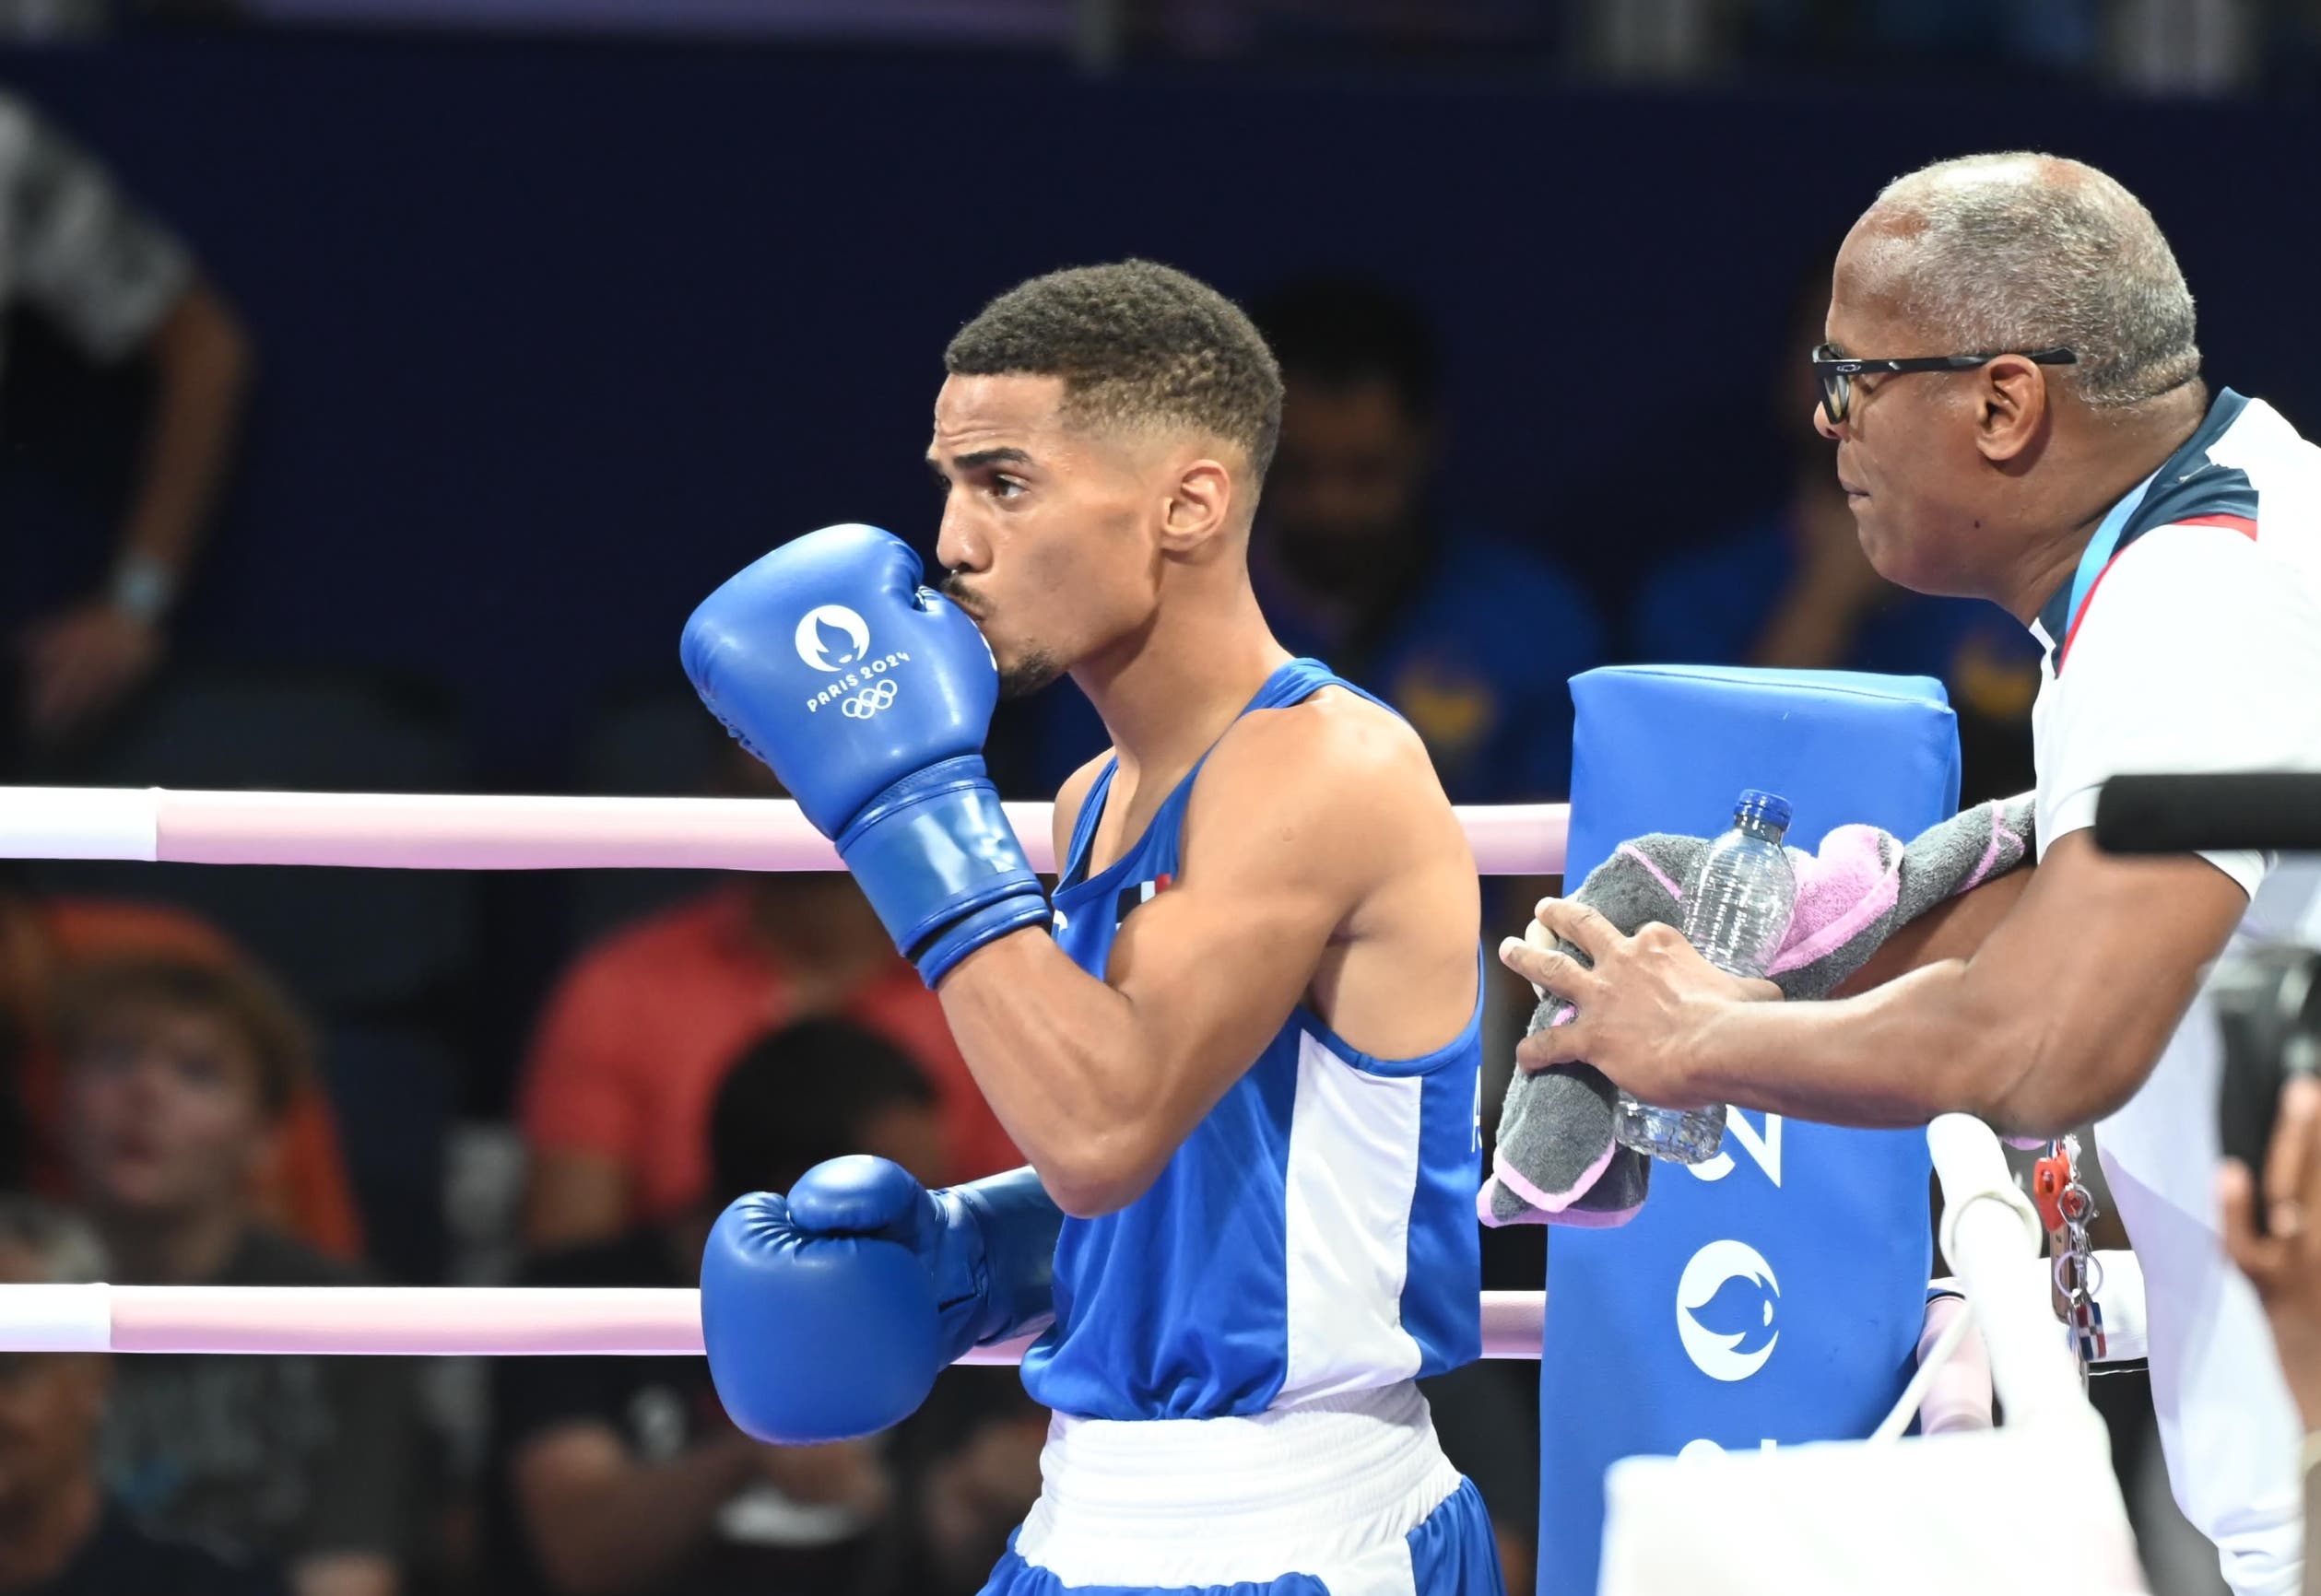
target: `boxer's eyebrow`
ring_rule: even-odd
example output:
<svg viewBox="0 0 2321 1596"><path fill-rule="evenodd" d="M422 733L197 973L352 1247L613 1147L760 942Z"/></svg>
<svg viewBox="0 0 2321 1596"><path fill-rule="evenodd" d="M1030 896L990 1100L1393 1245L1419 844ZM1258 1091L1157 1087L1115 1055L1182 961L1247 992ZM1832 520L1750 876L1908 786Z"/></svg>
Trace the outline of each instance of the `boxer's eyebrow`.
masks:
<svg viewBox="0 0 2321 1596"><path fill-rule="evenodd" d="M1031 464L1032 459L1025 450L1013 447L998 447L954 456L951 462L953 468L963 472L972 471L994 464Z"/></svg>
<svg viewBox="0 0 2321 1596"><path fill-rule="evenodd" d="M955 473L963 475L990 465L1032 464L1031 456L1023 449L1012 447L1001 447L972 452L950 457L948 467L939 454L931 451L925 457L926 464L938 479L947 480Z"/></svg>

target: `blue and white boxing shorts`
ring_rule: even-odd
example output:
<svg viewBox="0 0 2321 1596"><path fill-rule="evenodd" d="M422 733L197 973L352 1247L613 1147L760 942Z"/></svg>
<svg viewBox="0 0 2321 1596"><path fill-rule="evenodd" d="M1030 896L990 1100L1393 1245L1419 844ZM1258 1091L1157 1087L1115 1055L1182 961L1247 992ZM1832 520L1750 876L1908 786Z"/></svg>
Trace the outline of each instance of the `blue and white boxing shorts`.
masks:
<svg viewBox="0 0 2321 1596"><path fill-rule="evenodd" d="M1135 1421L1088 1420L1055 1414L1043 1456L1043 1492L984 1589L984 1596L1505 1596L1491 1526L1479 1495L1441 1452L1423 1395L1409 1382L1245 1417Z"/></svg>

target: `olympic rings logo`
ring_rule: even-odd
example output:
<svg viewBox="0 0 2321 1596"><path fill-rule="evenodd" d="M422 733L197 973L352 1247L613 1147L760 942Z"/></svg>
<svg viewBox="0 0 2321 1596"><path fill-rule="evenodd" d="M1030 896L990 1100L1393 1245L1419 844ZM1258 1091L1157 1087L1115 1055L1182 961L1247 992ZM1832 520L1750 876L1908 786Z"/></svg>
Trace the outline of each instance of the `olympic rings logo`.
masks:
<svg viewBox="0 0 2321 1596"><path fill-rule="evenodd" d="M891 706L898 692L897 683L890 679L881 681L846 700L842 707L842 712L849 719L866 720Z"/></svg>

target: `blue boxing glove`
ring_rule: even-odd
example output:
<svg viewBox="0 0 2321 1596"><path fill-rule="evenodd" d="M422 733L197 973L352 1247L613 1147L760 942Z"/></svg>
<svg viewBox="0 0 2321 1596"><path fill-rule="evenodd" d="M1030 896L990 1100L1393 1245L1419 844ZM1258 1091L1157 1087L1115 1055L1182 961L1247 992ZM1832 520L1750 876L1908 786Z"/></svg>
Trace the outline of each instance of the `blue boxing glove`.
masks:
<svg viewBox="0 0 2321 1596"><path fill-rule="evenodd" d="M1038 1328L1053 1315L1052 1263L1062 1215L1029 1168L933 1193L889 1160L856 1155L827 1162L803 1175L787 1197L753 1193L728 1206L712 1231L701 1270L701 1318L711 1373L721 1400L736 1425L763 1441L801 1446L883 1430L916 1411L938 1373L968 1350Z"/></svg>
<svg viewBox="0 0 2321 1596"><path fill-rule="evenodd" d="M913 960L929 987L975 948L1019 929L1050 923L1047 900L1005 816L980 754L997 697L998 675L988 646L965 613L921 583L921 560L899 537L867 525L839 525L809 534L769 553L717 589L689 618L680 645L684 668L705 703L783 780L809 821L836 847L903 956Z"/></svg>

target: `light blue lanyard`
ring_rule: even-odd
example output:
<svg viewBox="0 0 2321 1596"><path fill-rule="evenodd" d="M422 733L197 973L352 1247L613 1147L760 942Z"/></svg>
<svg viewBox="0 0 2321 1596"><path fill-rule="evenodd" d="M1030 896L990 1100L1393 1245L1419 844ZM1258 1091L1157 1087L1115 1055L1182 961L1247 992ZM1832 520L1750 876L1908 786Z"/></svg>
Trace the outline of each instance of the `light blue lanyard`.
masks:
<svg viewBox="0 0 2321 1596"><path fill-rule="evenodd" d="M2065 635L2050 640L2058 648L2065 642L2094 583L2114 555L2128 521L2141 503L2160 471L2156 470L2120 499L2106 514L2087 546L2078 565L2070 591L2069 604L2064 618Z"/></svg>

